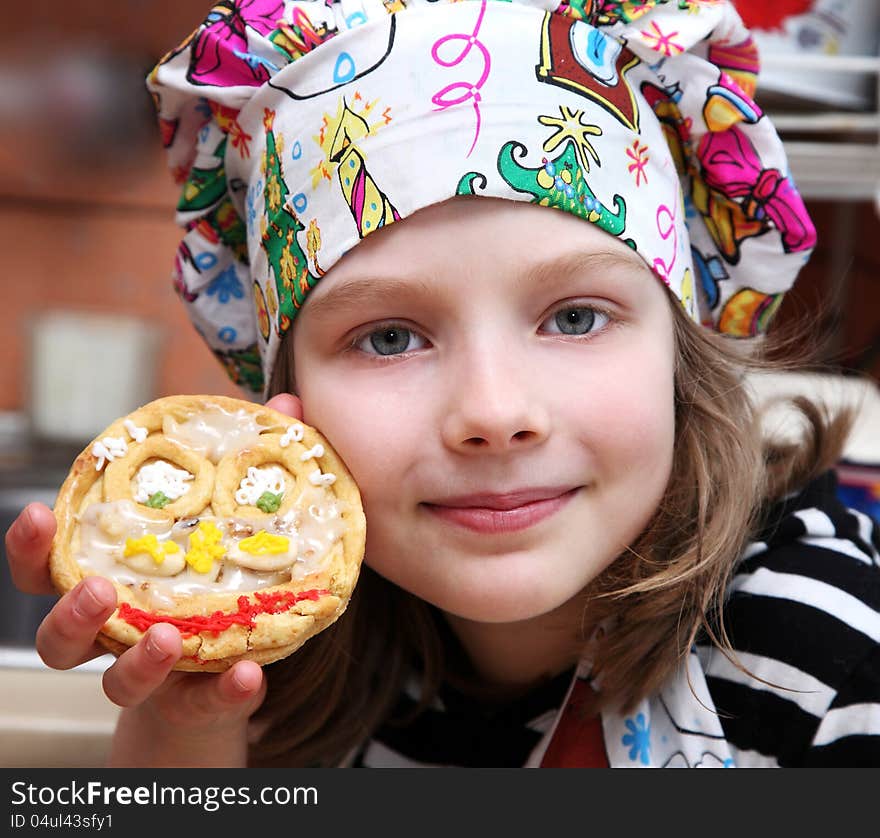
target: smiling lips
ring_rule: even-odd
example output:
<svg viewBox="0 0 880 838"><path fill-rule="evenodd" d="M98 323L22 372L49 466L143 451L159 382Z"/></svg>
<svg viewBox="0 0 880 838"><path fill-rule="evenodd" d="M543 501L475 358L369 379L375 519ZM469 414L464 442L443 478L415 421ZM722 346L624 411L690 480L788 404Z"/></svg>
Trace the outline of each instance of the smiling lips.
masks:
<svg viewBox="0 0 880 838"><path fill-rule="evenodd" d="M502 494L476 494L448 498L440 502L422 504L430 513L445 521L479 533L508 533L526 529L553 515L568 503L578 489L571 489L564 487L545 487Z"/></svg>

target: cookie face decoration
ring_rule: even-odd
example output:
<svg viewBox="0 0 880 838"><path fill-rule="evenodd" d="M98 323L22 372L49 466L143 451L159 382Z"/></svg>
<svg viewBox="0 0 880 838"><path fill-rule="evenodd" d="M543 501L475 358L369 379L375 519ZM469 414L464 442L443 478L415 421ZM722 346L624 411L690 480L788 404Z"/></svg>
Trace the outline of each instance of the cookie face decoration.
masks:
<svg viewBox="0 0 880 838"><path fill-rule="evenodd" d="M69 591L88 574L108 577L117 588L118 606L98 637L116 655L135 644L152 623L163 622L177 626L183 640L183 657L175 668L193 671L222 671L243 658L265 664L287 656L342 615L356 583L365 546L365 521L359 491L343 462L317 430L276 411L249 402L217 396L176 396L156 400L112 424L77 457L54 505L58 526L50 556L51 577L60 594Z"/></svg>

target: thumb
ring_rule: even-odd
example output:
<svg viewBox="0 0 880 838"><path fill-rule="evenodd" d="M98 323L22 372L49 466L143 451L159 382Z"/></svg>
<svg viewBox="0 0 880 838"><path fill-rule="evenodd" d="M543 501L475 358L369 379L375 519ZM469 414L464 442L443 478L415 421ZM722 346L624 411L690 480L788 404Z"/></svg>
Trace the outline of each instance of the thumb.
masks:
<svg viewBox="0 0 880 838"><path fill-rule="evenodd" d="M287 393L282 393L273 397L266 402L266 406L280 412L297 419L303 420L303 413L302 402L297 396Z"/></svg>

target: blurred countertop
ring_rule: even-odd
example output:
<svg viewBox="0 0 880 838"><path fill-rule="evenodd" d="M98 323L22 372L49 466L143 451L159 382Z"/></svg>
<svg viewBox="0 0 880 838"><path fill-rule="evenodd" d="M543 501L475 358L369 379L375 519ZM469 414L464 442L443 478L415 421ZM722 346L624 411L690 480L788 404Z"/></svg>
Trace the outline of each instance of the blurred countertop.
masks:
<svg viewBox="0 0 880 838"><path fill-rule="evenodd" d="M70 671L60 672L46 668L32 649L0 649L0 668L4 685L3 698L0 702L0 767L11 768L39 767L44 768L91 768L105 765L119 709L103 695L101 681L103 672L112 660L111 656L103 656Z"/></svg>

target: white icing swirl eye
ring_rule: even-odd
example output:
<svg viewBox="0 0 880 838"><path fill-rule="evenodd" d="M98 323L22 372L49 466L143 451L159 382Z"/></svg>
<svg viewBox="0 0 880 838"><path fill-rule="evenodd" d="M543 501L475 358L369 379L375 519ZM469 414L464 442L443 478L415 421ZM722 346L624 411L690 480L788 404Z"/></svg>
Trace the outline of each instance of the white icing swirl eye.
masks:
<svg viewBox="0 0 880 838"><path fill-rule="evenodd" d="M255 466L250 466L246 477L242 479L241 484L235 494L235 501L240 505L256 506L259 499L267 492L276 495L282 495L285 490L284 474L280 467L276 466L262 468Z"/></svg>
<svg viewBox="0 0 880 838"><path fill-rule="evenodd" d="M135 478L136 487L133 497L137 502L146 504L155 508L163 508L166 504L183 496L190 488L189 481L194 480L194 475L184 469L180 469L163 460L157 460L142 467L138 472Z"/></svg>

